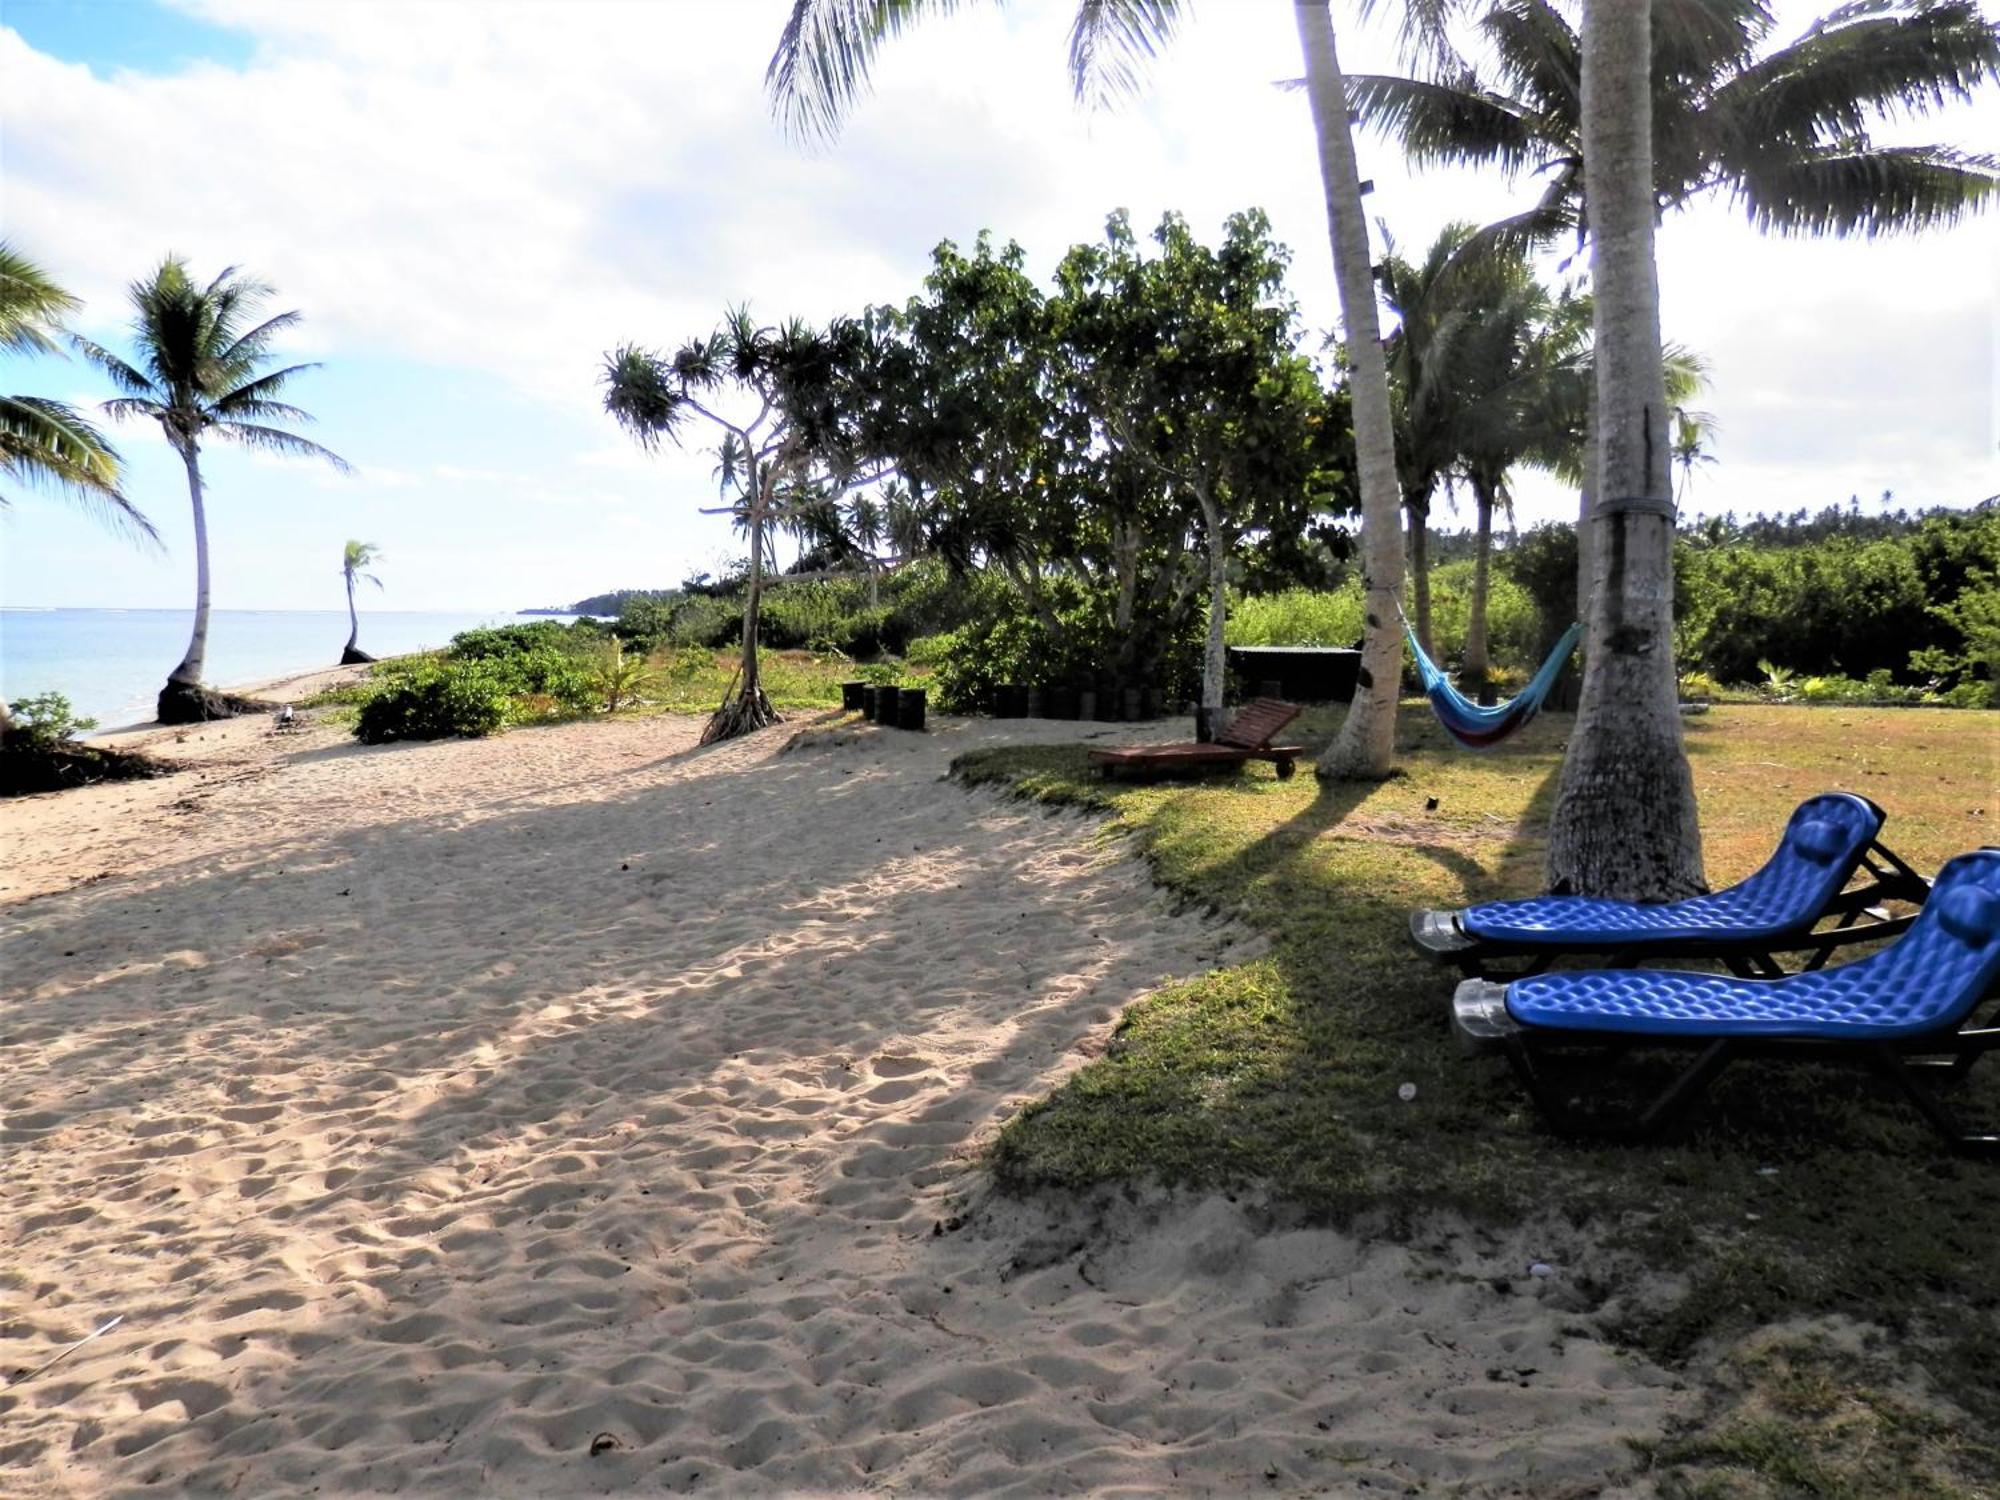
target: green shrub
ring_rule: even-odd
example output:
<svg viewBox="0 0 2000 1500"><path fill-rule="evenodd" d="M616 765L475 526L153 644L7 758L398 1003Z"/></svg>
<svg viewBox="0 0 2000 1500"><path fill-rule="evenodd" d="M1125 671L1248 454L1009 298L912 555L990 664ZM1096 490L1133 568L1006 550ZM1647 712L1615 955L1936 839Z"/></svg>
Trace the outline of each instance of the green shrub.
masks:
<svg viewBox="0 0 2000 1500"><path fill-rule="evenodd" d="M70 701L62 693L51 691L13 701L8 705L13 718L13 735L35 750L48 750L96 727L98 720L75 716Z"/></svg>
<svg viewBox="0 0 2000 1500"><path fill-rule="evenodd" d="M914 666L930 667L936 665L942 658L946 646L951 638L949 632L918 637L909 642L904 654L907 661Z"/></svg>
<svg viewBox="0 0 2000 1500"><path fill-rule="evenodd" d="M429 656L383 676L380 689L361 706L354 733L362 742L371 744L399 740L426 740L457 736L478 737L499 731L508 721L517 678L489 659L447 660Z"/></svg>
<svg viewBox="0 0 2000 1500"><path fill-rule="evenodd" d="M1323 592L1297 588L1270 595L1232 600L1225 628L1225 639L1230 645L1299 645L1352 647L1365 629L1365 609L1362 588L1356 579L1333 591Z"/></svg>

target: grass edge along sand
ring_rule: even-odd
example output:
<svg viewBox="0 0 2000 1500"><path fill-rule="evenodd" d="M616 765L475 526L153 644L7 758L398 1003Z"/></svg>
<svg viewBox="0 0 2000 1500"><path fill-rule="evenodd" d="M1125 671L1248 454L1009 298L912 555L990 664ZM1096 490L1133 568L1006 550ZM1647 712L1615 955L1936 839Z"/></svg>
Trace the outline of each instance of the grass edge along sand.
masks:
<svg viewBox="0 0 2000 1500"><path fill-rule="evenodd" d="M1575 1273L1601 1305L1635 1269L1672 1291L1629 1306L1614 1334L1657 1360L1721 1370L1722 1352L1775 1325L1844 1318L1868 1331L1846 1377L1907 1380L1987 1427L2000 1415L2000 1298L1991 1269L2000 1229L2000 1181L1991 1165L1951 1157L1908 1109L1849 1068L1740 1063L1724 1075L1688 1130L1657 1145L1571 1143L1549 1134L1503 1063L1463 1056L1448 1034L1453 973L1424 963L1405 937L1408 911L1536 891L1568 718L1550 715L1500 750L1475 757L1452 748L1419 703L1401 715L1400 773L1378 786L1318 786L1310 776L1280 783L1266 766L1202 783L1104 783L1077 746L1004 748L965 755L952 770L967 785L1002 784L1024 798L1102 813L1104 838L1132 840L1158 883L1188 905L1231 913L1270 938L1266 956L1171 985L1127 1010L1106 1053L1009 1121L988 1154L998 1184L1013 1191L1078 1190L1142 1181L1192 1189L1255 1185L1310 1216L1406 1228L1440 1210L1495 1224L1552 1214L1602 1248L1603 1265ZM1927 873L1953 854L1994 840L2000 720L1954 711L1725 707L1688 724L1711 882L1727 885L1762 863L1796 802L1825 789L1860 791L1888 809L1885 841ZM1908 1394L1861 1388L1843 1418L1784 1394L1827 1359L1812 1353L1731 1364L1710 1399L1737 1432L1754 1409L1755 1442L1670 1440L1653 1455L1672 1491L1691 1494L1797 1494L1803 1452L1831 1493L1881 1493L1884 1414L1913 1411ZM2000 1451L1943 1439L1947 1426L1898 1417L1897 1480L1912 1494L1979 1494L2000 1483ZM1973 1118L2000 1118L2000 1071L1975 1071L1964 1103ZM1609 1074L1613 1086L1639 1086L1660 1073L1640 1055ZM1338 714L1324 709L1307 718L1307 742L1331 735Z"/></svg>

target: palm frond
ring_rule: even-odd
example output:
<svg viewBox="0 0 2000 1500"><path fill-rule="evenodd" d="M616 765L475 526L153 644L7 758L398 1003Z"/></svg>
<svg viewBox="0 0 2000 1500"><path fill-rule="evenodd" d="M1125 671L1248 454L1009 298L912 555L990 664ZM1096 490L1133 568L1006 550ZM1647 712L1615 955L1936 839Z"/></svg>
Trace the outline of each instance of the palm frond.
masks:
<svg viewBox="0 0 2000 1500"><path fill-rule="evenodd" d="M1478 23L1494 53L1499 74L1509 91L1524 107L1550 122L1580 120L1581 82L1581 43L1576 30L1548 0L1497 0Z"/></svg>
<svg viewBox="0 0 2000 1500"><path fill-rule="evenodd" d="M213 397L214 408L219 412L229 414L245 407L264 404L298 374L322 367L318 362L300 364L253 377L221 392ZM311 416L291 408L298 420L311 421Z"/></svg>
<svg viewBox="0 0 2000 1500"><path fill-rule="evenodd" d="M2000 27L1986 21L1976 6L1957 0L1912 5L1909 0L1868 0L1825 17L1796 42L1744 68L1716 88L1707 109L1741 141L1759 143L1784 138L1808 147L1862 136L1876 121L1924 114L1972 98L1979 84L2000 77Z"/></svg>
<svg viewBox="0 0 2000 1500"><path fill-rule="evenodd" d="M229 336L226 346L217 355L223 361L260 358L274 335L292 327L302 321L303 314L295 309L274 316L242 333L235 333L233 329L224 330ZM317 367L309 365L293 367L303 369Z"/></svg>
<svg viewBox="0 0 2000 1500"><path fill-rule="evenodd" d="M0 396L0 473L31 485L50 488L110 529L132 541L157 549L162 545L153 524L121 493L121 463L114 447L85 419L65 403L29 396ZM0 493L0 506L7 505L7 497Z"/></svg>
<svg viewBox="0 0 2000 1500"><path fill-rule="evenodd" d="M796 0L766 71L766 86L772 107L785 129L798 138L828 140L836 136L846 114L868 87L870 74L881 45L930 15L947 15L966 6L972 0Z"/></svg>
<svg viewBox="0 0 2000 1500"><path fill-rule="evenodd" d="M1836 146L1802 155L1764 155L1736 164L1726 189L1759 229L1784 235L1823 234L1868 236L1949 226L1976 209L2000 189L2000 158L1933 145L1884 148Z"/></svg>
<svg viewBox="0 0 2000 1500"><path fill-rule="evenodd" d="M147 400L161 400L167 394L147 376L108 350L85 338L72 336L72 344L85 359L108 377L116 387L131 397Z"/></svg>
<svg viewBox="0 0 2000 1500"><path fill-rule="evenodd" d="M1349 106L1361 113L1363 122L1399 143L1410 158L1420 164L1492 166L1510 174L1536 162L1547 149L1533 123L1514 101L1481 90L1472 74L1464 74L1454 81L1424 81L1391 75L1356 75L1346 76Z"/></svg>
<svg viewBox="0 0 2000 1500"><path fill-rule="evenodd" d="M257 450L295 457L309 457L325 460L342 473L354 473L353 467L342 457L321 445L284 430L252 423L225 420L214 423L208 430L236 444Z"/></svg>
<svg viewBox="0 0 2000 1500"><path fill-rule="evenodd" d="M604 407L608 414L647 451L656 450L662 438L677 440L677 432L687 415L684 379L673 376L657 354L626 344L608 354L599 380L605 387Z"/></svg>
<svg viewBox="0 0 2000 1500"><path fill-rule="evenodd" d="M1185 8L1180 0L1080 0L1069 37L1068 60L1073 89L1079 101L1089 107L1103 108L1139 91L1148 66L1175 33Z"/></svg>
<svg viewBox="0 0 2000 1500"><path fill-rule="evenodd" d="M80 307L79 300L59 286L44 270L5 242L0 240L0 351L31 354L60 352L55 335L65 320Z"/></svg>

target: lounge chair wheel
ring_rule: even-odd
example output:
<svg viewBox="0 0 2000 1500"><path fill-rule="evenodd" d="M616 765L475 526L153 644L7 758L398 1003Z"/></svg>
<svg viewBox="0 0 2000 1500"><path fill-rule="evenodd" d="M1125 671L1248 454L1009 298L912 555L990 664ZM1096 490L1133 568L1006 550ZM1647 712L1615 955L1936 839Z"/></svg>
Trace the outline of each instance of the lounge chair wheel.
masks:
<svg viewBox="0 0 2000 1500"><path fill-rule="evenodd" d="M1279 780L1289 780L1295 775L1296 765L1294 761L1286 759L1276 762L1276 775Z"/></svg>

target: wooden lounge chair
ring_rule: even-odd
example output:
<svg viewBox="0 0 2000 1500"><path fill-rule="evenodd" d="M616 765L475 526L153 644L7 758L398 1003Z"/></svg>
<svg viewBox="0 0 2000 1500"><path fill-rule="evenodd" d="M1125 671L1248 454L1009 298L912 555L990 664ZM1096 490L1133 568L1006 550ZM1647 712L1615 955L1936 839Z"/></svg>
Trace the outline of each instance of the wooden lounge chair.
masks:
<svg viewBox="0 0 2000 1500"><path fill-rule="evenodd" d="M1761 869L1733 887L1672 903L1646 904L1561 896L1484 903L1457 910L1423 910L1412 914L1411 935L1418 948L1435 961L1456 965L1466 977L1515 978L1542 972L1558 958L1597 954L1613 969L1672 960L1714 959L1744 977L1778 977L1785 972L1776 955L1800 953L1805 969L1821 969L1839 946L1893 938L1912 926L1914 915L1892 915L1885 907L1890 900L1920 907L1929 896L1929 883L1879 841L1884 810L1859 795L1835 792L1808 798L1794 811L1777 849Z"/></svg>
<svg viewBox="0 0 2000 1500"><path fill-rule="evenodd" d="M1890 945L1849 964L1767 979L1746 979L1680 970L1628 970L1546 973L1501 983L1469 978L1459 985L1452 1004L1456 1031L1470 1051L1502 1051L1549 1122L1567 1134L1646 1136L1673 1123L1729 1062L1740 1057L1779 1057L1817 1062L1850 1061L1868 1066L1905 1096L1944 1139L1965 1152L2000 1157L2000 1137L1968 1133L1923 1075L1951 1082L1962 1079L1980 1055L2000 1044L2000 1026L1979 1017L1987 1002L2000 996L2000 849L1989 848L1955 858L1940 872L1930 899L1908 930ZM1542 1070L1545 1054L1582 1048L1618 1052L1635 1045L1693 1050L1696 1058L1657 1097L1620 1119L1584 1112Z"/></svg>
<svg viewBox="0 0 2000 1500"><path fill-rule="evenodd" d="M1088 757L1109 779L1121 771L1143 779L1259 760L1273 761L1280 780L1293 776L1297 759L1306 753L1303 746L1270 744L1273 737L1302 713L1298 706L1275 699L1259 698L1239 710L1214 742L1092 749Z"/></svg>

